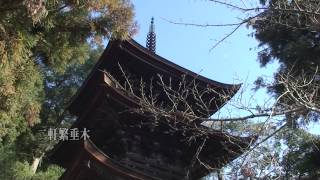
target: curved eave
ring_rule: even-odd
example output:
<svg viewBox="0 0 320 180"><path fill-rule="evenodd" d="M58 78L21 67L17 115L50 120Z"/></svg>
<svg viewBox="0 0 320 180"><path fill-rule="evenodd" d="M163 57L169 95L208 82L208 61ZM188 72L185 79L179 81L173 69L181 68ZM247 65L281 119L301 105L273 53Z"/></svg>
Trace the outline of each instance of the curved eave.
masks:
<svg viewBox="0 0 320 180"><path fill-rule="evenodd" d="M170 61L156 54L151 52L147 49L132 39L129 40L122 43L122 47L126 48L128 46L123 46L128 44L144 54L150 58L147 59L150 59L162 65L164 69L172 69L172 70L177 72L177 74L186 74L191 76L194 78L204 82L206 84L211 85L216 87L220 87L224 89L239 89L241 86L241 84L227 84L216 81L210 79L193 72Z"/></svg>
<svg viewBox="0 0 320 180"><path fill-rule="evenodd" d="M90 159L91 160L96 163L103 167L105 171L112 173L124 178L129 178L133 180L144 180L148 179L153 180L160 180L160 179L152 177L148 175L135 171L123 166L110 158L110 157L105 154L98 148L96 146L92 141L88 140L87 140L85 141L84 142L84 150L87 152Z"/></svg>

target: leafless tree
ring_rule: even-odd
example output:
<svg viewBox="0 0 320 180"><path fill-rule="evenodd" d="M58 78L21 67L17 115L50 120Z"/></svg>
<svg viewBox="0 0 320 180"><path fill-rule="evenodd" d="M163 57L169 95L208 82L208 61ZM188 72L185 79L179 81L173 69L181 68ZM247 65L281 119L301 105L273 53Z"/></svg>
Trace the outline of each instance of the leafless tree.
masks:
<svg viewBox="0 0 320 180"><path fill-rule="evenodd" d="M284 173L279 161L274 152L262 150L271 143L277 134L286 132L289 128L297 128L297 120L306 124L315 117L319 117L320 111L319 83L320 79L320 74L316 65L314 65L309 72L294 72L293 68L287 68L286 72L279 72L271 82L264 82L259 85L269 89L282 89L281 91L272 93L282 93L272 97L277 97L272 104L269 103L255 104L253 108L249 103L243 103L242 95L243 91L238 92L238 96L228 101L230 105L243 112L244 116L237 116L233 113L223 117L210 117L206 121L215 128L219 123L224 131L235 124L244 132L256 133L260 136L255 144L234 163L237 173L225 174L230 176L242 174L243 176L259 178L268 178L266 177L280 178ZM283 27L289 30L305 30L312 33L318 33L320 30L320 1L310 0L279 0L253 1L209 0L207 1L230 8L241 12L240 16L236 22L217 24L203 24L183 22L179 22L168 20L170 23L188 26L207 27L231 27L230 31L213 45L213 49L231 36L242 26L253 26L258 31L266 27L276 28ZM267 152L267 155L261 157L261 152ZM242 90L248 91L248 88L242 88Z"/></svg>
<svg viewBox="0 0 320 180"><path fill-rule="evenodd" d="M230 31L213 45L212 49L220 44L235 33L241 26L259 26L268 24L270 26L283 26L293 30L296 29L302 29L307 30L313 32L318 32L320 25L320 2L316 0L294 0L290 1L286 0L253 0L245 1L241 0L237 1L231 0L206 0L209 2L224 6L233 10L241 11L240 16L236 22L225 23L219 24L204 24L196 23L180 22L169 20L165 20L171 23L181 25L201 27L233 27Z"/></svg>
<svg viewBox="0 0 320 180"><path fill-rule="evenodd" d="M110 85L118 89L135 100L139 106L135 108L130 109L131 112L150 117L156 126L159 122L167 123L172 131L189 132L193 132L186 137L188 141L202 140L195 155L194 160L211 170L217 170L198 158L206 142L209 133L213 130L218 130L230 136L230 142L232 142L233 135L259 136L256 140L251 142L249 149L243 149L243 153L238 160L235 161L233 167L238 169L228 173L234 176L242 175L248 177L261 178L270 176L275 177L280 177L283 173L280 167L280 163L274 153L263 151L268 154L261 155L261 150L267 146L278 133L285 131L293 126L293 122L288 121L284 122L278 119L282 117L294 116L304 114L307 116L320 113L319 87L319 73L317 67L313 74L304 74L293 80L291 72L280 74L274 82L263 84L268 87L280 86L285 88L284 94L279 95L277 99L266 99L264 103L259 105L254 105L244 102L244 94L249 88L242 88L234 99L231 97L233 89L228 92L220 91L209 86L205 88L200 88L196 78L192 80L187 80L186 76L182 76L178 86L174 86L171 78L160 75L149 80L137 79L131 78L130 74L124 71L122 67L118 65L124 80L121 82L115 79L110 73L103 71ZM241 111L242 116L238 116L231 112L227 115L215 117L210 116L212 101L229 101L228 105ZM159 86L162 94L164 94L169 103L165 105L158 101L159 94L153 86ZM216 98L208 99L207 93L217 94ZM200 126L198 122L202 122L204 126ZM188 101L191 96L194 101ZM200 109L200 114L194 109ZM253 94L250 98L254 98ZM218 97L222 99L216 99Z"/></svg>

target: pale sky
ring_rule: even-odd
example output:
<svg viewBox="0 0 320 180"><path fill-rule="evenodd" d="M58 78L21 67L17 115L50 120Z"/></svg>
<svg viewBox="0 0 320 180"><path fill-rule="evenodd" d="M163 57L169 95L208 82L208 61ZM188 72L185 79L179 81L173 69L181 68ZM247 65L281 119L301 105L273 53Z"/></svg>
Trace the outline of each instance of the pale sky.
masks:
<svg viewBox="0 0 320 180"><path fill-rule="evenodd" d="M228 33L234 29L231 27L200 27L177 25L167 21L202 24L216 24L233 23L238 22L241 16L241 12L233 10L206 0L132 0L135 7L136 19L140 27L138 34L133 38L145 47L146 42L146 38L149 28L151 17L155 17L155 29L157 37L157 46L156 48L157 54L177 64L209 78L224 83L243 83L250 86L258 76L264 76L272 77L278 67L277 63L270 64L265 68L261 68L257 60L258 44L254 37L250 36L253 30L243 26L217 47L210 51L214 44ZM267 96L263 90L254 95L257 102L263 102ZM310 132L320 134L320 125L315 126L313 124ZM250 87L246 90L246 97L252 95Z"/></svg>
<svg viewBox="0 0 320 180"><path fill-rule="evenodd" d="M240 12L206 1L192 0L132 0L133 4L135 5L136 19L140 27L139 33L133 38L141 44L145 46L146 37L149 27L151 17L153 16L155 20L157 39L157 54L166 58L174 62L195 72L215 80L226 83L243 83L247 79L251 82L261 75L266 75L271 76L276 66L271 66L267 68L260 68L257 60L257 52L255 49L259 43L252 37L248 36L252 31L243 26L236 33L214 49L210 51L214 44L232 29L231 27L209 28L204 28L171 24L167 20L178 22L206 24L217 24L237 22Z"/></svg>

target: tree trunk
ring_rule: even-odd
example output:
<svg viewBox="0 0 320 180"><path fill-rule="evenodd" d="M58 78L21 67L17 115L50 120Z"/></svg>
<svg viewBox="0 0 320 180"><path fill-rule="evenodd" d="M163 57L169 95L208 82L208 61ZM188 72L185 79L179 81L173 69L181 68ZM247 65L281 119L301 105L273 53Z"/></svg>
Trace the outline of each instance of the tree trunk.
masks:
<svg viewBox="0 0 320 180"><path fill-rule="evenodd" d="M42 159L44 154L43 154L39 157L35 157L33 160L31 167L32 173L35 174L39 166L40 162Z"/></svg>

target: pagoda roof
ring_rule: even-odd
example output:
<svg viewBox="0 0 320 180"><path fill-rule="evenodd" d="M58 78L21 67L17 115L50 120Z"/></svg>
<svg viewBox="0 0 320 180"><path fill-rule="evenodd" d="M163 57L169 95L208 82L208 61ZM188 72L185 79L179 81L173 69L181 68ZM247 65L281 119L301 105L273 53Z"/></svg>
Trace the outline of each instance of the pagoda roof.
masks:
<svg viewBox="0 0 320 180"><path fill-rule="evenodd" d="M212 80L193 72L174 63L150 51L132 39L122 41L116 40L109 42L107 47L87 78L69 104L68 109L72 114L79 116L87 107L86 105L90 100L98 84L102 84L101 77L102 71L107 71L116 79L121 79L123 75L119 70L119 64L131 73L144 78L143 80L149 80L146 78L156 77L159 75L166 77L172 78L176 85L176 87L184 75L188 81L194 80L198 83L200 88L204 89L208 87L214 88L219 92L227 93L229 97L218 101L210 106L210 112L206 113L205 117L209 117L222 106L237 92L241 85L239 84L226 84ZM219 96L216 94L212 94L207 98L211 98L214 96ZM163 99L168 97L159 96L158 98ZM203 116L202 114L198 114L198 116ZM190 104L196 104L191 102Z"/></svg>

